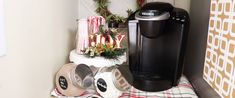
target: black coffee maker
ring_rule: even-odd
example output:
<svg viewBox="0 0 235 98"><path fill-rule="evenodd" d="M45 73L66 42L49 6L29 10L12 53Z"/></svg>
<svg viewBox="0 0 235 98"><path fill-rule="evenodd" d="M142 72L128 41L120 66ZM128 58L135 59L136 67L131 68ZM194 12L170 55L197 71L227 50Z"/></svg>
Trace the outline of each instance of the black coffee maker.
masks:
<svg viewBox="0 0 235 98"><path fill-rule="evenodd" d="M149 3L144 5L141 9L130 16L128 21L129 39L129 64L131 72L133 76L133 86L138 89L145 91L160 91L165 90L177 85L181 76L183 68L184 55L186 46L187 39L187 35L189 28L189 15L184 9L174 8L171 4L167 3L157 2Z"/></svg>

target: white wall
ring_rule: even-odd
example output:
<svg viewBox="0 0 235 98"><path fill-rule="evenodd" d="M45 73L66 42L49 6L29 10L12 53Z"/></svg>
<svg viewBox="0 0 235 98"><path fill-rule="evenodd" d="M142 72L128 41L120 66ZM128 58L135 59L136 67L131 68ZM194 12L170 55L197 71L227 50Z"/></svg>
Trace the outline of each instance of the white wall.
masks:
<svg viewBox="0 0 235 98"><path fill-rule="evenodd" d="M132 3L135 1L133 0L112 0L112 3L111 1L109 5L109 9L113 14L117 14L123 16L127 16L126 10L129 9L136 9L136 3ZM87 18L85 17L90 16L97 15L95 11L96 10L96 6L94 0L78 0L78 11L79 15L78 13L80 19L83 18Z"/></svg>
<svg viewBox="0 0 235 98"><path fill-rule="evenodd" d="M136 0L112 0L112 1L109 6L109 8L114 14L118 14L123 16L127 16L126 10L129 9L133 9L133 11L136 7ZM78 8L79 18L84 18L88 16L97 15L95 11L96 7L95 8L95 4L93 0L78 0L78 4L79 6ZM147 0L147 2L156 2L154 1L166 2L170 3L176 7L182 8L188 11L189 11L190 7L190 0L174 0L176 1L172 0Z"/></svg>
<svg viewBox="0 0 235 98"><path fill-rule="evenodd" d="M7 55L3 57L0 57L0 98L50 98L50 92L53 88L54 82L54 76L56 72L67 61L69 52L72 48L74 39L74 34L73 32L76 26L77 10L77 0L5 0L5 13L6 21L5 19L6 32L7 50Z"/></svg>
<svg viewBox="0 0 235 98"><path fill-rule="evenodd" d="M6 47L5 42L6 44L5 39L5 32L4 28L5 30L4 25L4 11L3 0L0 0L0 56L1 56L5 55L6 51Z"/></svg>
<svg viewBox="0 0 235 98"><path fill-rule="evenodd" d="M175 4L175 0L147 0L147 2L165 2L169 3L173 5Z"/></svg>
<svg viewBox="0 0 235 98"><path fill-rule="evenodd" d="M189 12L190 10L190 4L191 0L175 0L175 6L181 8L185 9L186 10Z"/></svg>
<svg viewBox="0 0 235 98"><path fill-rule="evenodd" d="M155 1L162 2L166 2L170 3L176 7L182 8L188 11L189 13L190 7L190 1L192 0L146 0L149 2L157 2Z"/></svg>

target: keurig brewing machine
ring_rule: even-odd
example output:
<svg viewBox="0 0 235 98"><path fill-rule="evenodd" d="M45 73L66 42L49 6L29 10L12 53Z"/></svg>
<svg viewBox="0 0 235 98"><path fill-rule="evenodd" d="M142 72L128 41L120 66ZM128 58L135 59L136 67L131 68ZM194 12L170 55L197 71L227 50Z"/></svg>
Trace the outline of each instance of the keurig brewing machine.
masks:
<svg viewBox="0 0 235 98"><path fill-rule="evenodd" d="M146 91L160 91L165 90L177 85L181 76L183 68L184 54L186 46L187 35L189 28L189 17L188 13L184 10L179 8L174 8L171 4L159 2L155 2L151 3L146 3L141 9L129 17L128 23L129 35L128 33L129 43L129 61L130 69L134 79L133 82L133 86L138 89Z"/></svg>

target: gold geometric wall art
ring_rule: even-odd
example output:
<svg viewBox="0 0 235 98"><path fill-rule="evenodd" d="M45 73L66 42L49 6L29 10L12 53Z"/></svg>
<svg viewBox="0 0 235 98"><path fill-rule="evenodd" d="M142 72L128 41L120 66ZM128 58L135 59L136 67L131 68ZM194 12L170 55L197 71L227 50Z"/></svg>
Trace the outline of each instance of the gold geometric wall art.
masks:
<svg viewBox="0 0 235 98"><path fill-rule="evenodd" d="M233 0L211 0L210 17L208 34L207 45L206 53L205 58L203 77L214 90L223 98L235 98L235 1Z"/></svg>

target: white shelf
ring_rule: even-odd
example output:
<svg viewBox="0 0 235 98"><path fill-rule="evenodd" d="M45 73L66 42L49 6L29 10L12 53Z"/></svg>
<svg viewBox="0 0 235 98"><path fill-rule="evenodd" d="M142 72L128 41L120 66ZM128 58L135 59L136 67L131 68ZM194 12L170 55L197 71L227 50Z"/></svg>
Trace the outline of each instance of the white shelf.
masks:
<svg viewBox="0 0 235 98"><path fill-rule="evenodd" d="M69 57L70 61L76 64L85 64L89 66L94 65L92 66L99 67L108 67L113 66L117 64L121 64L125 62L126 62L126 52L124 55L120 56L116 59L106 59L103 57L99 57L89 58L84 55L80 55L75 52L75 50L74 50L70 52L70 56Z"/></svg>

